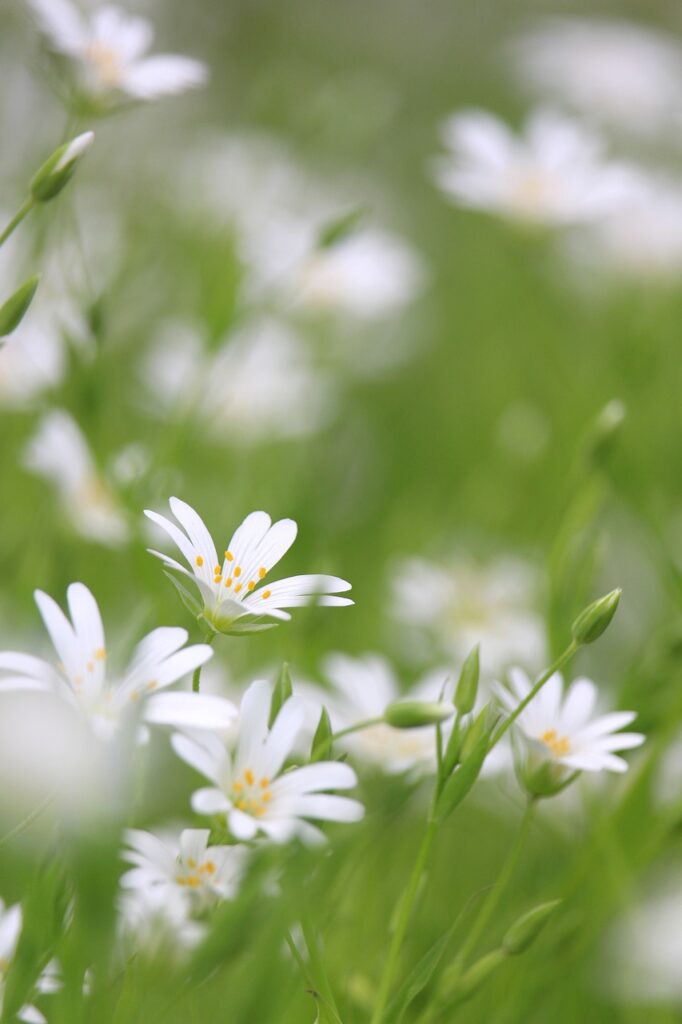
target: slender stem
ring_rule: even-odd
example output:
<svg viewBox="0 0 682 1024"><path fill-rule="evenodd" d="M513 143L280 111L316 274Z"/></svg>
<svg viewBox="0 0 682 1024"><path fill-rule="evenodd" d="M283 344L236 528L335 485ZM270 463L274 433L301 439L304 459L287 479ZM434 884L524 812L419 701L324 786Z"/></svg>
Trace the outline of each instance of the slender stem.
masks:
<svg viewBox="0 0 682 1024"><path fill-rule="evenodd" d="M474 950L477 943L485 929L516 869L528 832L536 800L530 799L527 804L516 839L510 850L502 867L496 883L489 891L460 950L458 957L463 965Z"/></svg>
<svg viewBox="0 0 682 1024"><path fill-rule="evenodd" d="M332 734L330 738L330 743L349 734L380 724L384 721L382 717L376 717L378 718L367 719Z"/></svg>
<svg viewBox="0 0 682 1024"><path fill-rule="evenodd" d="M371 1024L382 1024L386 1007L397 968L399 956L423 874L426 868L439 823L430 816L427 829L418 852L409 881L400 900L397 920L384 970L382 976L372 1017Z"/></svg>
<svg viewBox="0 0 682 1024"><path fill-rule="evenodd" d="M54 794L50 794L42 801L25 817L7 833L0 837L0 846L4 845L20 834L34 822L48 807L54 798Z"/></svg>
<svg viewBox="0 0 682 1024"><path fill-rule="evenodd" d="M34 199L29 196L0 235L0 247L9 238L19 224L24 220L35 204Z"/></svg>
<svg viewBox="0 0 682 1024"><path fill-rule="evenodd" d="M200 693L200 681L202 665L199 665L194 671L192 679L192 691L196 693ZM213 641L216 634L213 634L204 641L204 642L210 645Z"/></svg>
<svg viewBox="0 0 682 1024"><path fill-rule="evenodd" d="M576 652L579 646L575 641L571 641L568 647L538 679L528 694L502 723L492 736L488 750L492 750L526 707L531 702L553 674L562 668Z"/></svg>
<svg viewBox="0 0 682 1024"><path fill-rule="evenodd" d="M306 912L301 919L301 925L309 956L315 984L314 989L318 990L329 1011L340 1024L341 1020L326 970L316 931Z"/></svg>

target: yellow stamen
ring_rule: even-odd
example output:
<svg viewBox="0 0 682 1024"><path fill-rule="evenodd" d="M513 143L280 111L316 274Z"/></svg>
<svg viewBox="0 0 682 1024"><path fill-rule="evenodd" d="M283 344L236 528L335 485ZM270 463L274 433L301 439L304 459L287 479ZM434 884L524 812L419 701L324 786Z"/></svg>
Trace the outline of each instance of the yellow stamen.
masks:
<svg viewBox="0 0 682 1024"><path fill-rule="evenodd" d="M211 861L207 861L201 866L200 870L208 874L213 874L216 870L215 864Z"/></svg>
<svg viewBox="0 0 682 1024"><path fill-rule="evenodd" d="M266 789L269 785L269 779L266 777L261 778L259 785L260 784L261 788Z"/></svg>
<svg viewBox="0 0 682 1024"><path fill-rule="evenodd" d="M199 555L196 558L196 564L198 567L202 567L204 563L203 557Z"/></svg>
<svg viewBox="0 0 682 1024"><path fill-rule="evenodd" d="M255 587L255 583L252 579L247 585L248 590L252 592Z"/></svg>
<svg viewBox="0 0 682 1024"><path fill-rule="evenodd" d="M240 793L243 791L243 784L240 782L234 782L232 786L233 791Z"/></svg>
<svg viewBox="0 0 682 1024"><path fill-rule="evenodd" d="M255 780L253 772L249 769L244 770L244 777L248 785L253 785Z"/></svg>
<svg viewBox="0 0 682 1024"><path fill-rule="evenodd" d="M222 581L222 575L220 574L216 574L214 578L214 583L219 585Z"/></svg>
<svg viewBox="0 0 682 1024"><path fill-rule="evenodd" d="M541 739L549 748L554 756L559 757L566 755L570 750L570 742L568 737L559 737L555 729L547 729L542 735Z"/></svg>
<svg viewBox="0 0 682 1024"><path fill-rule="evenodd" d="M214 575L220 575L221 573L221 566L217 564L214 570Z"/></svg>
<svg viewBox="0 0 682 1024"><path fill-rule="evenodd" d="M193 858L188 858L187 865L190 869L194 869L196 866L196 860Z"/></svg>
<svg viewBox="0 0 682 1024"><path fill-rule="evenodd" d="M232 577L228 577L225 581L225 584L227 588L231 587L232 583L233 582Z"/></svg>
<svg viewBox="0 0 682 1024"><path fill-rule="evenodd" d="M244 799L240 799L236 804L237 808L245 812L248 808L248 802Z"/></svg>
<svg viewBox="0 0 682 1024"><path fill-rule="evenodd" d="M158 684L157 681L153 680L148 682L147 687L149 690L153 690L157 688Z"/></svg>
<svg viewBox="0 0 682 1024"><path fill-rule="evenodd" d="M271 595L271 591L268 589L264 591L263 591L262 595L263 599L267 599Z"/></svg>
<svg viewBox="0 0 682 1024"><path fill-rule="evenodd" d="M243 588L241 583L240 583L235 586L235 593L239 593Z"/></svg>
<svg viewBox="0 0 682 1024"><path fill-rule="evenodd" d="M241 574L241 567L237 565L234 570L234 576L238 578Z"/></svg>
<svg viewBox="0 0 682 1024"><path fill-rule="evenodd" d="M259 578L262 579L265 577L267 571L264 567L260 567L258 571Z"/></svg>
<svg viewBox="0 0 682 1024"><path fill-rule="evenodd" d="M227 549L224 553L225 559L230 562L233 561L234 557L232 553L228 550Z"/></svg>
<svg viewBox="0 0 682 1024"><path fill-rule="evenodd" d="M102 647L95 650L94 654L94 658L101 661L106 659L106 649Z"/></svg>

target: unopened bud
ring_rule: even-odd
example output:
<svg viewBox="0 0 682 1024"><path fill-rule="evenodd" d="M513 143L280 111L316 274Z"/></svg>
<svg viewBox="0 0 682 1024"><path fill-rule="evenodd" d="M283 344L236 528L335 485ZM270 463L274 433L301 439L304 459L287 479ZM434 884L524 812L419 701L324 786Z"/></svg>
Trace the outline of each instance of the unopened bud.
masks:
<svg viewBox="0 0 682 1024"><path fill-rule="evenodd" d="M293 690L292 681L288 665L285 661L282 666L273 691L271 702L269 721L269 727L272 727L284 703L292 696Z"/></svg>
<svg viewBox="0 0 682 1024"><path fill-rule="evenodd" d="M402 701L389 704L383 713L383 718L386 723L394 728L401 729L409 729L438 724L450 718L454 713L454 706L448 703L439 701Z"/></svg>
<svg viewBox="0 0 682 1024"><path fill-rule="evenodd" d="M572 631L573 638L576 643L583 645L592 643L602 635L609 625L615 613L619 603L622 591L618 588L589 605L577 618L573 624Z"/></svg>
<svg viewBox="0 0 682 1024"><path fill-rule="evenodd" d="M72 176L80 160L92 143L94 136L94 132L85 132L56 149L38 171L31 182L30 189L33 199L38 202L45 202L50 200L60 193Z"/></svg>
<svg viewBox="0 0 682 1024"><path fill-rule="evenodd" d="M311 762L316 762L324 759L328 757L331 749L332 729L329 715L327 710L324 706L321 711L319 722L313 738L311 749Z"/></svg>
<svg viewBox="0 0 682 1024"><path fill-rule="evenodd" d="M17 328L32 302L40 280L40 275L35 275L19 287L0 307L0 337L5 337L9 335Z"/></svg>
<svg viewBox="0 0 682 1024"><path fill-rule="evenodd" d="M562 900L553 900L539 905L517 919L504 936L502 943L502 949L509 955L517 955L523 953L537 938L551 916L560 904Z"/></svg>
<svg viewBox="0 0 682 1024"><path fill-rule="evenodd" d="M460 715L467 715L474 707L478 690L480 671L479 646L477 644L469 654L463 664L456 689L454 703Z"/></svg>
<svg viewBox="0 0 682 1024"><path fill-rule="evenodd" d="M442 994L449 1005L461 1003L473 996L488 979L506 960L507 954L505 950L499 949L486 954L461 975L452 989Z"/></svg>

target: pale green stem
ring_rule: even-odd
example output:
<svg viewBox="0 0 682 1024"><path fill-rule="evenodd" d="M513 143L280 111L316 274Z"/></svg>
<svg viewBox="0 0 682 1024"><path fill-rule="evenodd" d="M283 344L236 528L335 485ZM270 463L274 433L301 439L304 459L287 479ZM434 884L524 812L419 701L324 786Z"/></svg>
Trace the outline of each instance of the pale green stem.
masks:
<svg viewBox="0 0 682 1024"><path fill-rule="evenodd" d="M553 674L561 669L575 654L579 646L574 640L569 645L565 650L555 661L538 679L528 694L518 705L510 715L506 718L495 732L490 741L489 750L493 749L518 717L539 692Z"/></svg>
<svg viewBox="0 0 682 1024"><path fill-rule="evenodd" d="M54 794L50 794L13 828L7 833L0 838L0 846L4 845L19 835L35 821L51 803L54 798Z"/></svg>
<svg viewBox="0 0 682 1024"><path fill-rule="evenodd" d="M370 1024L382 1024L395 974L397 969L399 956L411 916L413 907L430 854L439 823L430 815L427 829L419 849L410 878L401 898L396 922L373 1013Z"/></svg>
<svg viewBox="0 0 682 1024"><path fill-rule="evenodd" d="M8 224L0 236L0 245L1 247L28 214L35 204L35 200L29 196Z"/></svg>
<svg viewBox="0 0 682 1024"><path fill-rule="evenodd" d="M321 750L319 752L319 756L326 756L329 752L334 741L353 733L384 723L382 717L375 718L364 720L338 731L329 736Z"/></svg>
<svg viewBox="0 0 682 1024"><path fill-rule="evenodd" d="M202 665L199 665L194 671L192 679L192 691L196 693L200 693L200 681ZM204 642L211 645L216 634L211 634Z"/></svg>

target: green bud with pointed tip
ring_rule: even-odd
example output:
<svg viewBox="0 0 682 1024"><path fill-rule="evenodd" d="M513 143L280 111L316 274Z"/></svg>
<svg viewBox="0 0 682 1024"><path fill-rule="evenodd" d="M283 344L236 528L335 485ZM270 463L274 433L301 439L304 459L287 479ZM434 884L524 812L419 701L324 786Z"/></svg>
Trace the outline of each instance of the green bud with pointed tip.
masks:
<svg viewBox="0 0 682 1024"><path fill-rule="evenodd" d="M11 334L19 325L30 306L40 282L40 274L30 278L19 287L0 307L0 337L5 337Z"/></svg>
<svg viewBox="0 0 682 1024"><path fill-rule="evenodd" d="M444 1000L450 1005L461 1003L473 996L488 979L506 960L508 954L502 949L497 949L483 956L459 977L455 984L450 990L443 993Z"/></svg>
<svg viewBox="0 0 682 1024"><path fill-rule="evenodd" d="M473 710L477 696L480 672L480 662L479 645L476 645L469 654L463 664L455 693L454 703L459 713L464 716Z"/></svg>
<svg viewBox="0 0 682 1024"><path fill-rule="evenodd" d="M31 197L37 202L46 202L57 196L72 177L77 165L94 140L94 133L89 131L82 134L59 147L52 154L35 175L30 184Z"/></svg>
<svg viewBox="0 0 682 1024"><path fill-rule="evenodd" d="M608 627L614 616L620 600L622 590L617 588L589 605L576 619L572 627L573 638L576 643L582 645L590 644L598 639Z"/></svg>
<svg viewBox="0 0 682 1024"><path fill-rule="evenodd" d="M554 900L540 904L517 919L504 936L502 943L502 949L509 955L518 955L526 951L539 935L554 912L561 903L561 900Z"/></svg>
<svg viewBox="0 0 682 1024"><path fill-rule="evenodd" d="M293 694L293 689L291 677L288 664L285 662L282 666L273 691L270 710L269 723L270 729L275 721L279 712L284 704Z"/></svg>
<svg viewBox="0 0 682 1024"><path fill-rule="evenodd" d="M418 701L414 700L395 702L387 706L382 717L386 723L394 728L401 729L409 729L438 724L450 718L454 713L454 707L449 703L438 701Z"/></svg>
<svg viewBox="0 0 682 1024"><path fill-rule="evenodd" d="M324 759L329 756L331 750L332 730L330 718L327 709L323 706L320 716L319 722L313 738L310 758L311 762L316 762Z"/></svg>

